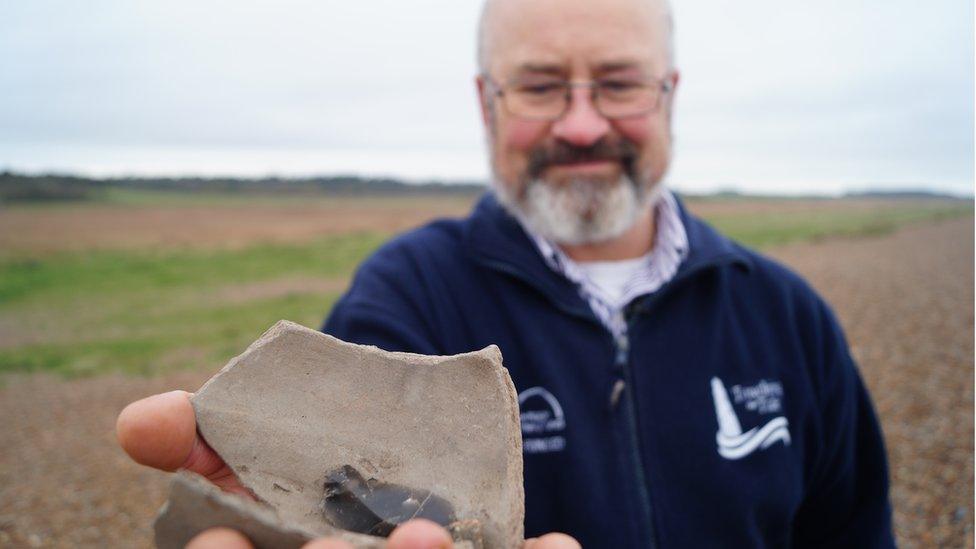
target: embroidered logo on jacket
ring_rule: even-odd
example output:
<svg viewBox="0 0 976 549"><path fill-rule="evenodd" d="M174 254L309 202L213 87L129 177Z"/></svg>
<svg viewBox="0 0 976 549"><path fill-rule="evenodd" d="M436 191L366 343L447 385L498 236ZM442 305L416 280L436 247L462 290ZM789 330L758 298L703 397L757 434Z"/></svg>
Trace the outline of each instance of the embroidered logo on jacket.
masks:
<svg viewBox="0 0 976 549"><path fill-rule="evenodd" d="M761 427L755 427L744 433L724 385L718 377L712 377L711 382L712 394L719 428L716 437L718 452L722 457L732 460L743 458L758 449L766 449L777 441L781 441L788 446L791 441L787 420L785 416L774 417ZM777 412L781 410L782 387L781 383L761 381L758 385L744 387L739 385L733 386L733 393L738 404L744 402L747 409L757 411L762 414Z"/></svg>
<svg viewBox="0 0 976 549"><path fill-rule="evenodd" d="M566 445L565 437L554 434L564 431L566 425L563 410L559 402L549 391L542 387L533 387L523 391L519 394L520 416L523 441L523 453L530 454L536 454L562 451Z"/></svg>

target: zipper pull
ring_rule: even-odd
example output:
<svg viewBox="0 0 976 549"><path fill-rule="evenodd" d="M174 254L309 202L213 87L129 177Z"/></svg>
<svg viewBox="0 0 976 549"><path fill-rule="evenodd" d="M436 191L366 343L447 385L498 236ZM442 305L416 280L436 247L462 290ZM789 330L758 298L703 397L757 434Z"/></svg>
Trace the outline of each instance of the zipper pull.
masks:
<svg viewBox="0 0 976 549"><path fill-rule="evenodd" d="M609 409L612 413L615 410L620 400L622 394L626 388L626 383L621 379L617 379L613 385L610 396L609 401Z"/></svg>
<svg viewBox="0 0 976 549"><path fill-rule="evenodd" d="M629 339L625 332L615 338L616 350L616 363L618 366L626 364L628 358L629 348Z"/></svg>

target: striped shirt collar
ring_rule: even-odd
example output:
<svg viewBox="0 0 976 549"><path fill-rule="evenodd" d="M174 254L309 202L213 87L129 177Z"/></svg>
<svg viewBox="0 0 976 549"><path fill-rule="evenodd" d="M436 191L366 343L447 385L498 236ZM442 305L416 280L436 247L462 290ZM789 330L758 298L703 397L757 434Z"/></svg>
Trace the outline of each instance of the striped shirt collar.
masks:
<svg viewBox="0 0 976 549"><path fill-rule="evenodd" d="M687 234L683 225L675 198L669 190L663 189L655 205L655 241L645 268L640 270L627 282L625 292L619 300L612 299L590 280L586 273L556 245L531 230L523 223L523 228L528 234L549 267L577 285L580 294L588 303L596 316L613 335L618 338L626 334L626 322L623 316L623 308L637 297L655 292L674 277L683 261L687 256L689 248Z"/></svg>

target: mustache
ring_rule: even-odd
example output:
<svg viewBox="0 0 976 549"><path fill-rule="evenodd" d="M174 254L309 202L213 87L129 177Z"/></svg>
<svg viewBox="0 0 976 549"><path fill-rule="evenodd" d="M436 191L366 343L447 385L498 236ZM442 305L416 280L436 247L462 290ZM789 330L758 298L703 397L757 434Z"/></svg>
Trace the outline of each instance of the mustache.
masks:
<svg viewBox="0 0 976 549"><path fill-rule="evenodd" d="M621 162L626 172L631 174L638 152L637 147L628 141L610 141L606 139L601 139L592 145L585 147L579 147L560 141L553 144L540 146L529 153L527 170L529 177L538 178L550 165L570 163L598 161L617 161Z"/></svg>

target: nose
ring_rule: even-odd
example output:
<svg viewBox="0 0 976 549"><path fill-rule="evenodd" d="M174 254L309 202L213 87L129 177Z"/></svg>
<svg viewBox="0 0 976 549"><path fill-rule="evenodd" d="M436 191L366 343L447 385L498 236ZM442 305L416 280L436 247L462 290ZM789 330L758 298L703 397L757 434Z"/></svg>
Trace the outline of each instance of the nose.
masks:
<svg viewBox="0 0 976 549"><path fill-rule="evenodd" d="M591 146L607 134L610 128L610 122L597 111L593 102L592 87L574 87L571 91L570 104L566 113L554 122L551 130L554 137L573 145L583 147Z"/></svg>

